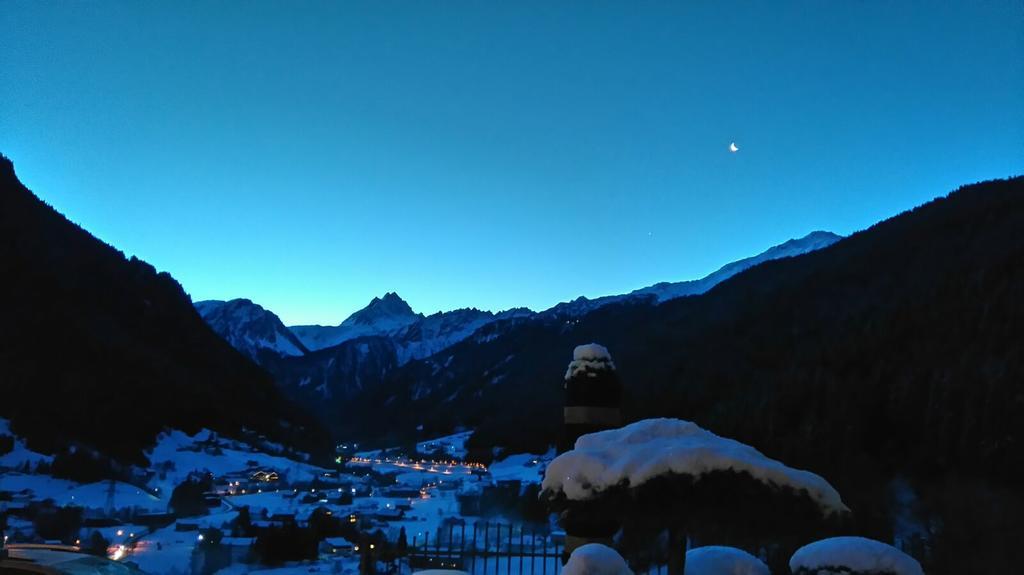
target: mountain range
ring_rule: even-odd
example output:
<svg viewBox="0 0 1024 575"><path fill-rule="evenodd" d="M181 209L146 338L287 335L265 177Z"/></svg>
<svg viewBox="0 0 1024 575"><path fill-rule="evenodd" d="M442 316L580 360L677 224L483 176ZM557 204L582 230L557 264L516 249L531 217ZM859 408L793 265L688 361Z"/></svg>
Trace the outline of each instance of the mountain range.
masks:
<svg viewBox="0 0 1024 575"><path fill-rule="evenodd" d="M277 316L247 299L196 302L196 308L213 329L235 347L272 373L281 388L291 397L317 415L329 428L339 429L338 415L362 393L382 383L396 369L411 362L434 356L488 328L487 333L478 335L484 340L499 337L504 330L523 322L570 322L605 306L630 302L653 305L679 297L701 294L738 273L767 261L796 256L829 246L842 238L829 232L818 231L773 247L758 255L731 263L698 280L658 284L626 294L589 299L581 297L540 312L517 308L497 313L468 308L436 313L428 316L414 312L407 302L392 291L375 299L337 326L312 325L285 327Z"/></svg>
<svg viewBox="0 0 1024 575"><path fill-rule="evenodd" d="M561 303L541 312L534 312L526 308L516 308L496 313L468 307L429 315L415 312L397 293L389 292L382 297L372 299L367 306L354 313L337 326L299 325L286 327L276 315L247 299L199 301L195 303L197 310L212 328L237 349L259 362L263 352L272 352L283 357L292 357L337 346L347 341L368 337L386 337L395 345L397 364L428 357L468 337L485 325L502 320L549 317L575 318L609 304L631 300L648 300L658 303L679 297L701 294L734 275L758 264L780 258L796 256L828 246L842 238L830 232L816 231L801 238L790 240L754 256L733 262L700 279L680 282L663 282L625 294L606 296L590 299L582 296L572 301Z"/></svg>

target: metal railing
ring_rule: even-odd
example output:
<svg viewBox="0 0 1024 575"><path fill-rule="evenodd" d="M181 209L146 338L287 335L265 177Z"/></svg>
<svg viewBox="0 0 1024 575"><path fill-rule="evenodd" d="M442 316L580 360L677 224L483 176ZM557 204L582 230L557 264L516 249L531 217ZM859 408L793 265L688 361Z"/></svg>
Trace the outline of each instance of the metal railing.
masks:
<svg viewBox="0 0 1024 575"><path fill-rule="evenodd" d="M463 570L475 575L516 575L520 574L541 575L556 575L561 571L563 545L558 538L535 528L482 521L468 526L452 524L441 528L432 537L429 533L413 538L403 559L413 571L424 569L454 569Z"/></svg>

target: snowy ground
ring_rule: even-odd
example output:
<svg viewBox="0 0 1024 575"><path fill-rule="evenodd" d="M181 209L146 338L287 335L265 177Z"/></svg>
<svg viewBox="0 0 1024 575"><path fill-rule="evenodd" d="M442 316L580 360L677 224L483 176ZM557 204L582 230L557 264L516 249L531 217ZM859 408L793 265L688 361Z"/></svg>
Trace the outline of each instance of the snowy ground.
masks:
<svg viewBox="0 0 1024 575"><path fill-rule="evenodd" d="M275 469L282 477L282 481L294 483L309 482L325 473L329 470L283 457L264 453L239 442L216 439L211 432L204 430L193 436L177 431L161 434L155 446L148 454L152 468L161 472L149 485L167 494L177 485L184 481L192 471L206 470L216 476L223 476L233 472L242 472L252 468Z"/></svg>
<svg viewBox="0 0 1024 575"><path fill-rule="evenodd" d="M443 451L453 458L461 460L467 456L467 451L465 446L466 442L472 434L472 430L417 443L417 450L422 453L431 453L439 449Z"/></svg>
<svg viewBox="0 0 1024 575"><path fill-rule="evenodd" d="M14 469L19 468L26 464L33 466L41 462L50 463L54 459L50 456L38 453L28 449L24 442L12 434L10 427L10 421L0 417L0 436L8 435L14 437L14 444L13 448L10 452L0 456L0 470L7 468Z"/></svg>
<svg viewBox="0 0 1024 575"><path fill-rule="evenodd" d="M543 474L547 464L554 459L555 453L553 449L543 455L532 454L519 454L511 455L500 461L493 463L489 469L491 477L494 481L519 480L524 483L540 483L543 478Z"/></svg>

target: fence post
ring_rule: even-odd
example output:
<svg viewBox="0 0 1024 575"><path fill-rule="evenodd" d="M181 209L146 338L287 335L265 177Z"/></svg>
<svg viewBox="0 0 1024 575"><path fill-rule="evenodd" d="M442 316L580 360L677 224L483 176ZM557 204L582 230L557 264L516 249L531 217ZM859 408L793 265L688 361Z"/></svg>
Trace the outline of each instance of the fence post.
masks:
<svg viewBox="0 0 1024 575"><path fill-rule="evenodd" d="M524 559L524 546L525 528L521 524L520 528L519 549L519 571L520 575L524 574L523 573Z"/></svg>
<svg viewBox="0 0 1024 575"><path fill-rule="evenodd" d="M449 523L448 554L448 558L451 559L453 558L453 543L454 523Z"/></svg>
<svg viewBox="0 0 1024 575"><path fill-rule="evenodd" d="M473 527L472 541L471 545L472 549L471 551L472 561L472 568L469 573L475 573L475 569L477 558L478 553L477 544L477 522L474 522Z"/></svg>
<svg viewBox="0 0 1024 575"><path fill-rule="evenodd" d="M485 522L484 527L484 543L483 556L484 562L483 571L484 575L486 575L487 571L488 558L489 550L489 522Z"/></svg>

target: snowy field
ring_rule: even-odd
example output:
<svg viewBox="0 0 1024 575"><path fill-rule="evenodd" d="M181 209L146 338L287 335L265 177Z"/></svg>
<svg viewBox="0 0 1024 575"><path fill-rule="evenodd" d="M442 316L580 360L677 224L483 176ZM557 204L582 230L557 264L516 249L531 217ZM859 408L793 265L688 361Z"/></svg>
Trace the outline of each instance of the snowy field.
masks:
<svg viewBox="0 0 1024 575"><path fill-rule="evenodd" d="M214 433L204 430L193 436L177 431L161 434L154 448L147 453L151 463L151 468L162 471L157 478L150 482L150 486L167 493L187 478L192 471L205 470L216 476L223 476L235 472L243 472L251 468L276 469L284 479L292 483L309 482L324 475L330 470L283 457L267 454L241 442L217 439Z"/></svg>

